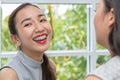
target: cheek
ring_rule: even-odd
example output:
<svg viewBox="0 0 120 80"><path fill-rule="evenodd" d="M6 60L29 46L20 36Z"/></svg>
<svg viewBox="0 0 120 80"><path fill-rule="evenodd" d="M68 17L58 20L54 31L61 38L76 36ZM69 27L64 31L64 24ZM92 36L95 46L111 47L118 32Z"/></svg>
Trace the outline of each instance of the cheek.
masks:
<svg viewBox="0 0 120 80"><path fill-rule="evenodd" d="M52 38L53 33L52 35L53 30L51 26L51 25L47 27L47 31L50 37L50 41Z"/></svg>
<svg viewBox="0 0 120 80"><path fill-rule="evenodd" d="M104 23L104 15L100 12L102 11L98 12L100 11L96 12L95 16L94 17L94 24L96 32L101 31L102 27L103 29Z"/></svg>
<svg viewBox="0 0 120 80"><path fill-rule="evenodd" d="M97 13L94 17L94 25L96 32L97 30L97 26L98 28L97 23L98 25Z"/></svg>
<svg viewBox="0 0 120 80"><path fill-rule="evenodd" d="M21 40L21 41L25 41L31 38L33 31L34 30L30 29L25 30L21 29L19 32L19 36Z"/></svg>
<svg viewBox="0 0 120 80"><path fill-rule="evenodd" d="M101 25L102 26L99 14L97 12L96 15L94 17L94 24L96 36L97 43L98 42L99 44L100 40L99 42L101 35L101 27L102 29Z"/></svg>
<svg viewBox="0 0 120 80"><path fill-rule="evenodd" d="M50 24L45 24L45 29L46 29L48 33L52 34L52 28Z"/></svg>
<svg viewBox="0 0 120 80"><path fill-rule="evenodd" d="M48 32L50 35L50 39L52 39L52 31L53 33L51 26L48 30Z"/></svg>

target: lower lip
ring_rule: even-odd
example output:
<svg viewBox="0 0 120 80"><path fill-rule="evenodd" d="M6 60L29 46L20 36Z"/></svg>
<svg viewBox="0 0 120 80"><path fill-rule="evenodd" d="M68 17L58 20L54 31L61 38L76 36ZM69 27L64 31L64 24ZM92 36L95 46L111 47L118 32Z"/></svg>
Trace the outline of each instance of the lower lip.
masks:
<svg viewBox="0 0 120 80"><path fill-rule="evenodd" d="M47 39L41 41L37 41L38 44L45 44L47 41Z"/></svg>

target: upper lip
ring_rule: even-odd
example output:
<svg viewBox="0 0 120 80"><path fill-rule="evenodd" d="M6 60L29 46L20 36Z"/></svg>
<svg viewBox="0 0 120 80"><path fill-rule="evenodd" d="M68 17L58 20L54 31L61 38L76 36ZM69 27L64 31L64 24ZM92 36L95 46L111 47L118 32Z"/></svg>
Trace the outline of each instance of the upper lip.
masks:
<svg viewBox="0 0 120 80"><path fill-rule="evenodd" d="M46 36L48 35L45 33L42 34L40 34L34 37L33 40L39 37Z"/></svg>

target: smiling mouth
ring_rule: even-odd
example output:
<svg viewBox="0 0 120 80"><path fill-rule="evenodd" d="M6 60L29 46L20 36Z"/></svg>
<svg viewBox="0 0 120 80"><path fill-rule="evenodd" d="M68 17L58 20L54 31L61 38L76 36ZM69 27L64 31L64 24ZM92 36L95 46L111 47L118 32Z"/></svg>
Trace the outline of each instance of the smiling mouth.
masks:
<svg viewBox="0 0 120 80"><path fill-rule="evenodd" d="M41 41L46 39L47 37L47 35L43 35L43 36L32 39L35 41Z"/></svg>
<svg viewBox="0 0 120 80"><path fill-rule="evenodd" d="M47 41L47 34L44 34L36 36L33 40L39 44L45 44Z"/></svg>

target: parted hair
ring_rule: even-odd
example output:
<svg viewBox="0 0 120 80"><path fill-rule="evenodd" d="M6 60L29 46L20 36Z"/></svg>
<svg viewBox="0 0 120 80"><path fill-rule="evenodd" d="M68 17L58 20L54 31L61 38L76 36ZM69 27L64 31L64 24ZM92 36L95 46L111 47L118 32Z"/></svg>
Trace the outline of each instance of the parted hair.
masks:
<svg viewBox="0 0 120 80"><path fill-rule="evenodd" d="M51 60L46 56L48 55L43 54L43 60L44 60L42 64L42 73L43 79L41 80L56 80L56 73L55 64L51 61L53 60ZM9 17L8 24L9 29L11 34L16 35L18 34L16 28L16 24L17 22L15 20L17 13L22 9L28 6L33 6L39 9L41 9L39 7L30 3L24 3L22 4L15 9L11 14Z"/></svg>

